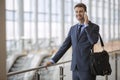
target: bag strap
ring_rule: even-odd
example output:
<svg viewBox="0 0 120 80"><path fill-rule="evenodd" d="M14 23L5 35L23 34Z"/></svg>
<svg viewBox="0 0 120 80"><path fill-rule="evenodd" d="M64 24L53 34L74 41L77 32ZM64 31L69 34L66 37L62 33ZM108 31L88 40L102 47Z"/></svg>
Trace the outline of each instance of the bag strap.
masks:
<svg viewBox="0 0 120 80"><path fill-rule="evenodd" d="M103 49L104 51L104 43L100 34L98 35L99 37L101 46ZM94 46L93 44L92 52L94 52Z"/></svg>
<svg viewBox="0 0 120 80"><path fill-rule="evenodd" d="M99 33L99 35L101 46L102 47L104 48L104 44L101 36Z"/></svg>

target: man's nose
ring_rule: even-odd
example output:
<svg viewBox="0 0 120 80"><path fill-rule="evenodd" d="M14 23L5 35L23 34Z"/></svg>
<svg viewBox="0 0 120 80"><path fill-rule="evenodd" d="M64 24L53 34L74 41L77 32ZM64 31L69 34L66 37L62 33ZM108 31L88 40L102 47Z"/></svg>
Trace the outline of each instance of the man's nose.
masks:
<svg viewBox="0 0 120 80"><path fill-rule="evenodd" d="M81 12L78 12L78 14L81 14Z"/></svg>

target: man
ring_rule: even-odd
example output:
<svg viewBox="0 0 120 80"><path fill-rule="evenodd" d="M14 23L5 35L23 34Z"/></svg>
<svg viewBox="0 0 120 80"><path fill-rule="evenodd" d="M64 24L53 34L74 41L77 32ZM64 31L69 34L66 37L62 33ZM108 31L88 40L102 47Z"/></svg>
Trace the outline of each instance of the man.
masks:
<svg viewBox="0 0 120 80"><path fill-rule="evenodd" d="M46 67L55 63L61 58L68 49L72 46L72 60L71 64L72 76L73 80L95 80L96 78L96 76L91 74L90 69L90 56L91 50L93 47L95 43L97 43L99 36L98 37L99 33L99 26L93 23L88 20L88 17L86 13L87 12L86 5L82 3L77 3L79 4L75 5L74 9L76 14L76 17L79 22L78 24L72 26L64 42L58 51L52 59L45 64Z"/></svg>

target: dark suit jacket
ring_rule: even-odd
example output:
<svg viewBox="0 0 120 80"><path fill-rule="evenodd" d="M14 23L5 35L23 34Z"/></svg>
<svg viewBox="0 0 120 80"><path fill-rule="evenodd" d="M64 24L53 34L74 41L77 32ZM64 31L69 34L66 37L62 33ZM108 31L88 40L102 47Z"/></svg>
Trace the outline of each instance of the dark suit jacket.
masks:
<svg viewBox="0 0 120 80"><path fill-rule="evenodd" d="M75 25L71 27L70 31L69 31L68 35L65 40L64 42L58 51L52 59L55 63L59 60L70 47L72 44L72 57L71 70L74 70L77 65L77 68L81 71L88 71L89 69L90 61L89 57L90 58L91 49L93 46L98 40L99 36L98 37L99 33L99 26L89 21L89 22L88 26L84 29L78 39L77 38L77 34L78 26L77 28L78 24Z"/></svg>

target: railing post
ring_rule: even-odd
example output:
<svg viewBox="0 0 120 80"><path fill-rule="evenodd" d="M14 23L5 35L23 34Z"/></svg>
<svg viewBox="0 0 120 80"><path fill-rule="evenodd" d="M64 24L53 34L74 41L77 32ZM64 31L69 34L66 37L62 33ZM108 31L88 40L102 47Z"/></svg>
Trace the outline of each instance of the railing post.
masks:
<svg viewBox="0 0 120 80"><path fill-rule="evenodd" d="M117 60L117 56L118 56L116 52L115 54L115 80L119 80L117 78L117 65L118 67Z"/></svg>
<svg viewBox="0 0 120 80"><path fill-rule="evenodd" d="M105 75L105 80L108 80L108 75Z"/></svg>
<svg viewBox="0 0 120 80"><path fill-rule="evenodd" d="M58 67L60 68L60 80L64 80L64 70L62 66Z"/></svg>
<svg viewBox="0 0 120 80"><path fill-rule="evenodd" d="M39 75L38 70L35 74L35 78L36 80L40 80L40 73Z"/></svg>

